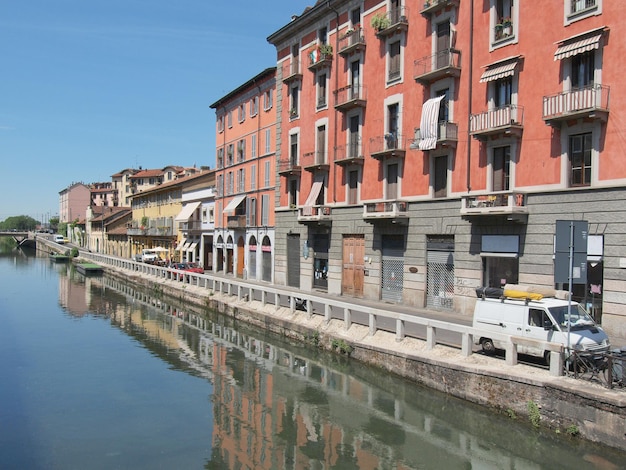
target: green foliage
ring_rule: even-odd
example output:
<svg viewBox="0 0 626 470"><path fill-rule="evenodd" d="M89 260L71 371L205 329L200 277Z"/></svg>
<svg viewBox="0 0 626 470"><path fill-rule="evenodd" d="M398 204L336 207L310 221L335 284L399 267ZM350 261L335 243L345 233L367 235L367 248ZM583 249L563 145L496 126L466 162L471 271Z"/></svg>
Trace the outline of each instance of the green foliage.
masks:
<svg viewBox="0 0 626 470"><path fill-rule="evenodd" d="M35 230L40 223L36 220L29 216L22 215L20 216L15 216L9 217L0 223L0 230L12 230L14 229L20 231L31 231Z"/></svg>
<svg viewBox="0 0 626 470"><path fill-rule="evenodd" d="M73 257L78 257L79 253L79 252L78 248L74 247L73 247L70 252L70 256Z"/></svg>
<svg viewBox="0 0 626 470"><path fill-rule="evenodd" d="M68 224L65 222L61 222L63 223L59 223L57 228L57 232L64 235L67 233L67 228Z"/></svg>
<svg viewBox="0 0 626 470"><path fill-rule="evenodd" d="M353 347L351 346L344 340L333 339L331 343L331 346L333 350L337 350L338 349L340 353L349 355L353 352Z"/></svg>
<svg viewBox="0 0 626 470"><path fill-rule="evenodd" d="M390 19L386 14L380 13L373 16L371 20L371 25L377 32L385 29L390 26Z"/></svg>
<svg viewBox="0 0 626 470"><path fill-rule="evenodd" d="M527 401L527 408L531 424L535 427L539 427L541 418L539 407L536 403L531 400Z"/></svg>
<svg viewBox="0 0 626 470"><path fill-rule="evenodd" d="M506 411L506 415L511 419L517 419L517 417L515 411L509 408Z"/></svg>
<svg viewBox="0 0 626 470"><path fill-rule="evenodd" d="M576 437L580 435L580 431L578 427L575 425L571 425L566 429L566 433L572 437Z"/></svg>

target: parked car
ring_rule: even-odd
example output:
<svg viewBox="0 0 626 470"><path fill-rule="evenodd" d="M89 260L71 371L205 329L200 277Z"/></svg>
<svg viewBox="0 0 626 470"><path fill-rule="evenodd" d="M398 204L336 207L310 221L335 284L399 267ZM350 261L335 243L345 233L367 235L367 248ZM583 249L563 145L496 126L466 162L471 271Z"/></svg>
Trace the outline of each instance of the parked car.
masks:
<svg viewBox="0 0 626 470"><path fill-rule="evenodd" d="M63 235L58 234L54 236L54 242L59 244L63 244L65 243L65 239L64 239Z"/></svg>
<svg viewBox="0 0 626 470"><path fill-rule="evenodd" d="M186 267L183 269L186 271L203 274L205 270L196 263L192 262L188 262L187 264L186 262Z"/></svg>
<svg viewBox="0 0 626 470"><path fill-rule="evenodd" d="M150 249L143 249L142 252L141 257L141 261L145 263L152 264L156 263L160 258L157 252L157 251Z"/></svg>

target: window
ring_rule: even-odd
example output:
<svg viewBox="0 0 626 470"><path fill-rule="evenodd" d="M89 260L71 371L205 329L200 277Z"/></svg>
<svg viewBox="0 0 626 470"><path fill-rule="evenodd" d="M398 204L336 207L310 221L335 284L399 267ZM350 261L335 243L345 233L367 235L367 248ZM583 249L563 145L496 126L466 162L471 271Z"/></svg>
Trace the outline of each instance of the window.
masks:
<svg viewBox="0 0 626 470"><path fill-rule="evenodd" d="M219 148L217 154L217 168L219 169L223 168L224 164L224 150L223 148Z"/></svg>
<svg viewBox="0 0 626 470"><path fill-rule="evenodd" d="M317 149L315 161L315 165L327 163L326 158L326 126L322 125L317 128Z"/></svg>
<svg viewBox="0 0 626 470"><path fill-rule="evenodd" d="M204 207L202 209L202 224L207 223L208 219L207 209L208 208Z"/></svg>
<svg viewBox="0 0 626 470"><path fill-rule="evenodd" d="M265 226L269 225L270 199L270 195L262 195L262 216L261 223L264 227Z"/></svg>
<svg viewBox="0 0 626 470"><path fill-rule="evenodd" d="M497 147L493 149L492 176L492 191L505 191L510 189L510 146L504 146L502 147Z"/></svg>
<svg viewBox="0 0 626 470"><path fill-rule="evenodd" d="M437 91L436 96L444 96L440 103L439 109L438 122L450 122L449 109L449 96L450 94L449 89L445 89Z"/></svg>
<svg viewBox="0 0 626 470"><path fill-rule="evenodd" d="M263 100L264 110L267 111L271 109L273 105L273 91L274 90L270 89L264 92L263 96Z"/></svg>
<svg viewBox="0 0 626 470"><path fill-rule="evenodd" d="M238 141L237 146L237 162L241 162L245 161L245 159L246 143L244 139L242 139Z"/></svg>
<svg viewBox="0 0 626 470"><path fill-rule="evenodd" d="M256 198L248 198L247 203L248 207L246 212L247 218L246 223L248 227L253 227L257 225L256 214L257 201Z"/></svg>
<svg viewBox="0 0 626 470"><path fill-rule="evenodd" d="M226 161L227 166L230 166L234 164L234 146L233 144L229 144L227 147L227 163Z"/></svg>
<svg viewBox="0 0 626 470"><path fill-rule="evenodd" d="M232 128L233 124L233 121L232 110L229 110L227 116L227 124L229 128Z"/></svg>
<svg viewBox="0 0 626 470"><path fill-rule="evenodd" d="M226 192L227 190L227 195L229 195L233 194L234 184L234 174L231 170L227 175L227 185Z"/></svg>
<svg viewBox="0 0 626 470"><path fill-rule="evenodd" d="M348 204L358 204L358 177L359 173L358 170L351 170L347 173L348 185L348 196L347 200Z"/></svg>
<svg viewBox="0 0 626 470"><path fill-rule="evenodd" d="M317 77L317 109L322 108L327 106L327 73L320 73Z"/></svg>
<svg viewBox="0 0 626 470"><path fill-rule="evenodd" d="M256 116L258 112L258 97L256 96L250 100L250 116Z"/></svg>
<svg viewBox="0 0 626 470"><path fill-rule="evenodd" d="M349 139L347 157L350 158L357 158L361 155L360 146L360 133L359 135L360 127L360 119L359 115L354 115L349 118Z"/></svg>
<svg viewBox="0 0 626 470"><path fill-rule="evenodd" d="M298 196L298 179L294 178L289 179L288 192L289 190L288 197L288 202L289 206L294 208L297 206Z"/></svg>
<svg viewBox="0 0 626 470"><path fill-rule="evenodd" d="M516 257L483 257L483 285L489 287L501 288L508 284L518 284L519 268L519 259Z"/></svg>
<svg viewBox="0 0 626 470"><path fill-rule="evenodd" d="M361 12L360 7L350 11L350 18L352 27L356 30L360 25L361 19Z"/></svg>
<svg viewBox="0 0 626 470"><path fill-rule="evenodd" d="M218 118L218 132L222 133L224 130L224 117L223 115Z"/></svg>
<svg viewBox="0 0 626 470"><path fill-rule="evenodd" d="M222 197L224 194L224 176L220 173L217 178L217 182L216 195L218 197Z"/></svg>
<svg viewBox="0 0 626 470"><path fill-rule="evenodd" d="M250 170L251 170L250 177L250 189L252 190L256 190L256 165L251 165Z"/></svg>
<svg viewBox="0 0 626 470"><path fill-rule="evenodd" d="M266 129L265 134L265 154L267 154L271 153L271 131L270 129Z"/></svg>
<svg viewBox="0 0 626 470"><path fill-rule="evenodd" d="M400 139L399 130L399 103L395 103L387 106L387 131L385 135L385 149L388 150L400 148L398 146L398 140Z"/></svg>
<svg viewBox="0 0 626 470"><path fill-rule="evenodd" d="M298 161L298 136L297 134L294 134L290 135L290 161L291 167L296 166Z"/></svg>
<svg viewBox="0 0 626 470"><path fill-rule="evenodd" d="M400 42L399 40L389 44L389 62L388 77L388 81L392 81L399 80L401 76L401 51Z"/></svg>
<svg viewBox="0 0 626 470"><path fill-rule="evenodd" d="M270 162L268 161L269 162L265 162L264 167L265 167L264 172L264 186L266 187L270 187L271 183Z"/></svg>
<svg viewBox="0 0 626 470"><path fill-rule="evenodd" d="M581 53L572 57L571 64L572 69L571 74L571 85L573 89L587 87L593 85L595 68L594 65L594 54L593 50L588 52Z"/></svg>
<svg viewBox="0 0 626 470"><path fill-rule="evenodd" d="M385 195L385 199L390 200L396 200L398 197L398 189L399 169L399 165L396 163L391 163L386 166L386 178Z"/></svg>
<svg viewBox="0 0 626 470"><path fill-rule="evenodd" d="M517 30L516 23L518 16L517 12L519 7L514 0L492 0L492 8L491 13L492 29L493 33L492 37L492 41L504 42L503 46L509 43L509 38L514 38L515 32Z"/></svg>
<svg viewBox="0 0 626 470"><path fill-rule="evenodd" d="M256 158L257 154L257 136L258 135L255 134L251 135L251 157L252 159Z"/></svg>
<svg viewBox="0 0 626 470"><path fill-rule="evenodd" d="M237 181L237 191L238 193L245 192L245 168L244 170L243 168L238 170Z"/></svg>
<svg viewBox="0 0 626 470"><path fill-rule="evenodd" d="M440 156L433 158L434 169L433 184L433 193L435 198L442 198L447 196L448 166L448 156Z"/></svg>
<svg viewBox="0 0 626 470"><path fill-rule="evenodd" d="M322 27L318 32L318 40L320 44L327 44L327 41L328 31L326 27Z"/></svg>
<svg viewBox="0 0 626 470"><path fill-rule="evenodd" d="M569 139L569 155L571 171L570 178L570 186L589 186L591 183L591 164L592 142L592 133L584 133L586 134L572 135Z"/></svg>
<svg viewBox="0 0 626 470"><path fill-rule="evenodd" d="M209 223L214 223L214 209L212 206L209 211Z"/></svg>
<svg viewBox="0 0 626 470"><path fill-rule="evenodd" d="M588 9L592 9L598 6L599 0L566 0L569 1L570 11L570 15L577 14L575 13L583 12Z"/></svg>
<svg viewBox="0 0 626 470"><path fill-rule="evenodd" d="M494 104L496 108L498 108L509 105L511 104L512 92L512 77L507 77L500 79L496 80L494 84Z"/></svg>
<svg viewBox="0 0 626 470"><path fill-rule="evenodd" d="M238 119L239 123L243 122L245 119L245 108L244 104L240 104L238 108Z"/></svg>
<svg viewBox="0 0 626 470"><path fill-rule="evenodd" d="M290 117L293 118L297 117L299 113L299 90L298 86L295 86L291 88L290 93L290 99L291 103L290 108Z"/></svg>

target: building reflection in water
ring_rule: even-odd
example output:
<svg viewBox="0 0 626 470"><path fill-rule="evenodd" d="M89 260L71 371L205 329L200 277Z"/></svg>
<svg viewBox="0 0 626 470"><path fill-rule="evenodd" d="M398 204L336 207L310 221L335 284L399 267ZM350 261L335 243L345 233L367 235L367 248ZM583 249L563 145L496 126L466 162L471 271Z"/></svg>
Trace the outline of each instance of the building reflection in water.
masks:
<svg viewBox="0 0 626 470"><path fill-rule="evenodd" d="M209 311L200 313L176 307L130 286L125 282L107 276L85 277L69 268L60 277L60 303L71 315L83 315L88 311L107 317L113 325L133 336L155 355L170 363L175 368L206 379L214 386L211 398L213 417L212 457L206 468L295 469L356 468L362 469L403 468L475 468L482 466L497 468L526 468L575 467L585 457L573 451L554 453L555 436L539 439L535 433L512 431L513 422L439 393L415 385L342 357L299 344L289 343L243 326L231 327L232 320Z"/></svg>

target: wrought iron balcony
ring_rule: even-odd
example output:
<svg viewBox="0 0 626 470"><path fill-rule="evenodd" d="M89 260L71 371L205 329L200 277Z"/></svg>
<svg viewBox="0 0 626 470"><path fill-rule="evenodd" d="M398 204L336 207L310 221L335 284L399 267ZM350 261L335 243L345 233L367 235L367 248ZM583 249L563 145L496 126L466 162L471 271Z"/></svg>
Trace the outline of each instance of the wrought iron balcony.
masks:
<svg viewBox="0 0 626 470"><path fill-rule="evenodd" d="M382 136L370 138L370 153L371 157L381 160L388 157L393 157L404 158L406 151L405 143L402 136L389 133Z"/></svg>
<svg viewBox="0 0 626 470"><path fill-rule="evenodd" d="M452 7L458 7L460 0L424 0L423 8L420 12L421 15L428 18L437 13L447 8Z"/></svg>
<svg viewBox="0 0 626 470"><path fill-rule="evenodd" d="M235 229L246 228L247 225L246 220L246 215L244 214L242 215L233 215L227 216L227 228L231 229Z"/></svg>
<svg viewBox="0 0 626 470"><path fill-rule="evenodd" d="M290 83L296 80L302 80L302 74L300 70L300 62L298 57L291 57L290 61L286 61L283 65L282 70L283 83Z"/></svg>
<svg viewBox="0 0 626 470"><path fill-rule="evenodd" d="M336 149L334 163L343 166L355 164L362 165L364 164L364 158L360 142L357 142L353 144L349 144L345 146L338 146Z"/></svg>
<svg viewBox="0 0 626 470"><path fill-rule="evenodd" d="M314 71L324 67L328 67L332 63L333 55L332 51L332 47L328 45L322 45L325 47L317 47L308 54L308 58L309 62L308 69Z"/></svg>
<svg viewBox="0 0 626 470"><path fill-rule="evenodd" d="M526 205L526 196L524 193L512 191L500 191L496 192L463 196L461 200L461 215L466 216L501 216L528 215L528 209Z"/></svg>
<svg viewBox="0 0 626 470"><path fill-rule="evenodd" d="M609 106L609 97L610 87L601 85L594 85L587 87L563 92L553 95L543 97L543 119L548 125L557 126L563 121L580 118L589 118L604 121L608 120Z"/></svg>
<svg viewBox="0 0 626 470"><path fill-rule="evenodd" d="M351 30L348 30L339 40L338 49L338 53L343 56L346 56L352 53L365 49L365 38L363 30L360 26Z"/></svg>
<svg viewBox="0 0 626 470"><path fill-rule="evenodd" d="M188 232L201 231L202 229L202 222L199 220L193 220L195 221L190 221L180 222L179 225L179 230L183 231L184 232Z"/></svg>
<svg viewBox="0 0 626 470"><path fill-rule="evenodd" d="M312 172L319 170L328 170L330 166L328 162L326 151L318 151L310 152L303 154L301 158L301 165L304 170Z"/></svg>
<svg viewBox="0 0 626 470"><path fill-rule="evenodd" d="M364 206L363 218L370 221L375 220L404 219L408 219L408 203L404 201L383 201L385 202L366 203Z"/></svg>
<svg viewBox="0 0 626 470"><path fill-rule="evenodd" d="M432 55L415 60L414 65L414 79L421 84L426 85L445 77L459 77L461 72L460 55L460 51L455 49L446 49Z"/></svg>
<svg viewBox="0 0 626 470"><path fill-rule="evenodd" d="M489 136L499 134L511 135L519 137L521 136L523 129L524 108L516 105L507 105L479 113L470 115L470 135L479 140L485 140Z"/></svg>
<svg viewBox="0 0 626 470"><path fill-rule="evenodd" d="M302 169L300 165L298 164L297 159L293 158L294 159L280 160L278 162L278 174L282 176L296 175L300 175Z"/></svg>
<svg viewBox="0 0 626 470"><path fill-rule="evenodd" d="M298 214L297 219L299 223L316 222L327 222L331 220L332 209L328 206L322 205L315 206L308 206L298 208Z"/></svg>
<svg viewBox="0 0 626 470"><path fill-rule="evenodd" d="M366 103L366 90L364 86L357 86L349 85L337 90L335 93L335 108L340 111L344 112L359 107L365 107Z"/></svg>
<svg viewBox="0 0 626 470"><path fill-rule="evenodd" d="M376 36L382 39L402 31L408 30L408 8L403 6L391 10L384 14L377 14L372 19L372 26L376 31Z"/></svg>
<svg viewBox="0 0 626 470"><path fill-rule="evenodd" d="M437 147L445 147L456 148L458 140L458 125L455 123L447 121L439 121L437 128L437 138L436 143ZM416 128L413 142L410 146L411 149L419 149L419 143L422 139L422 133L420 128Z"/></svg>

